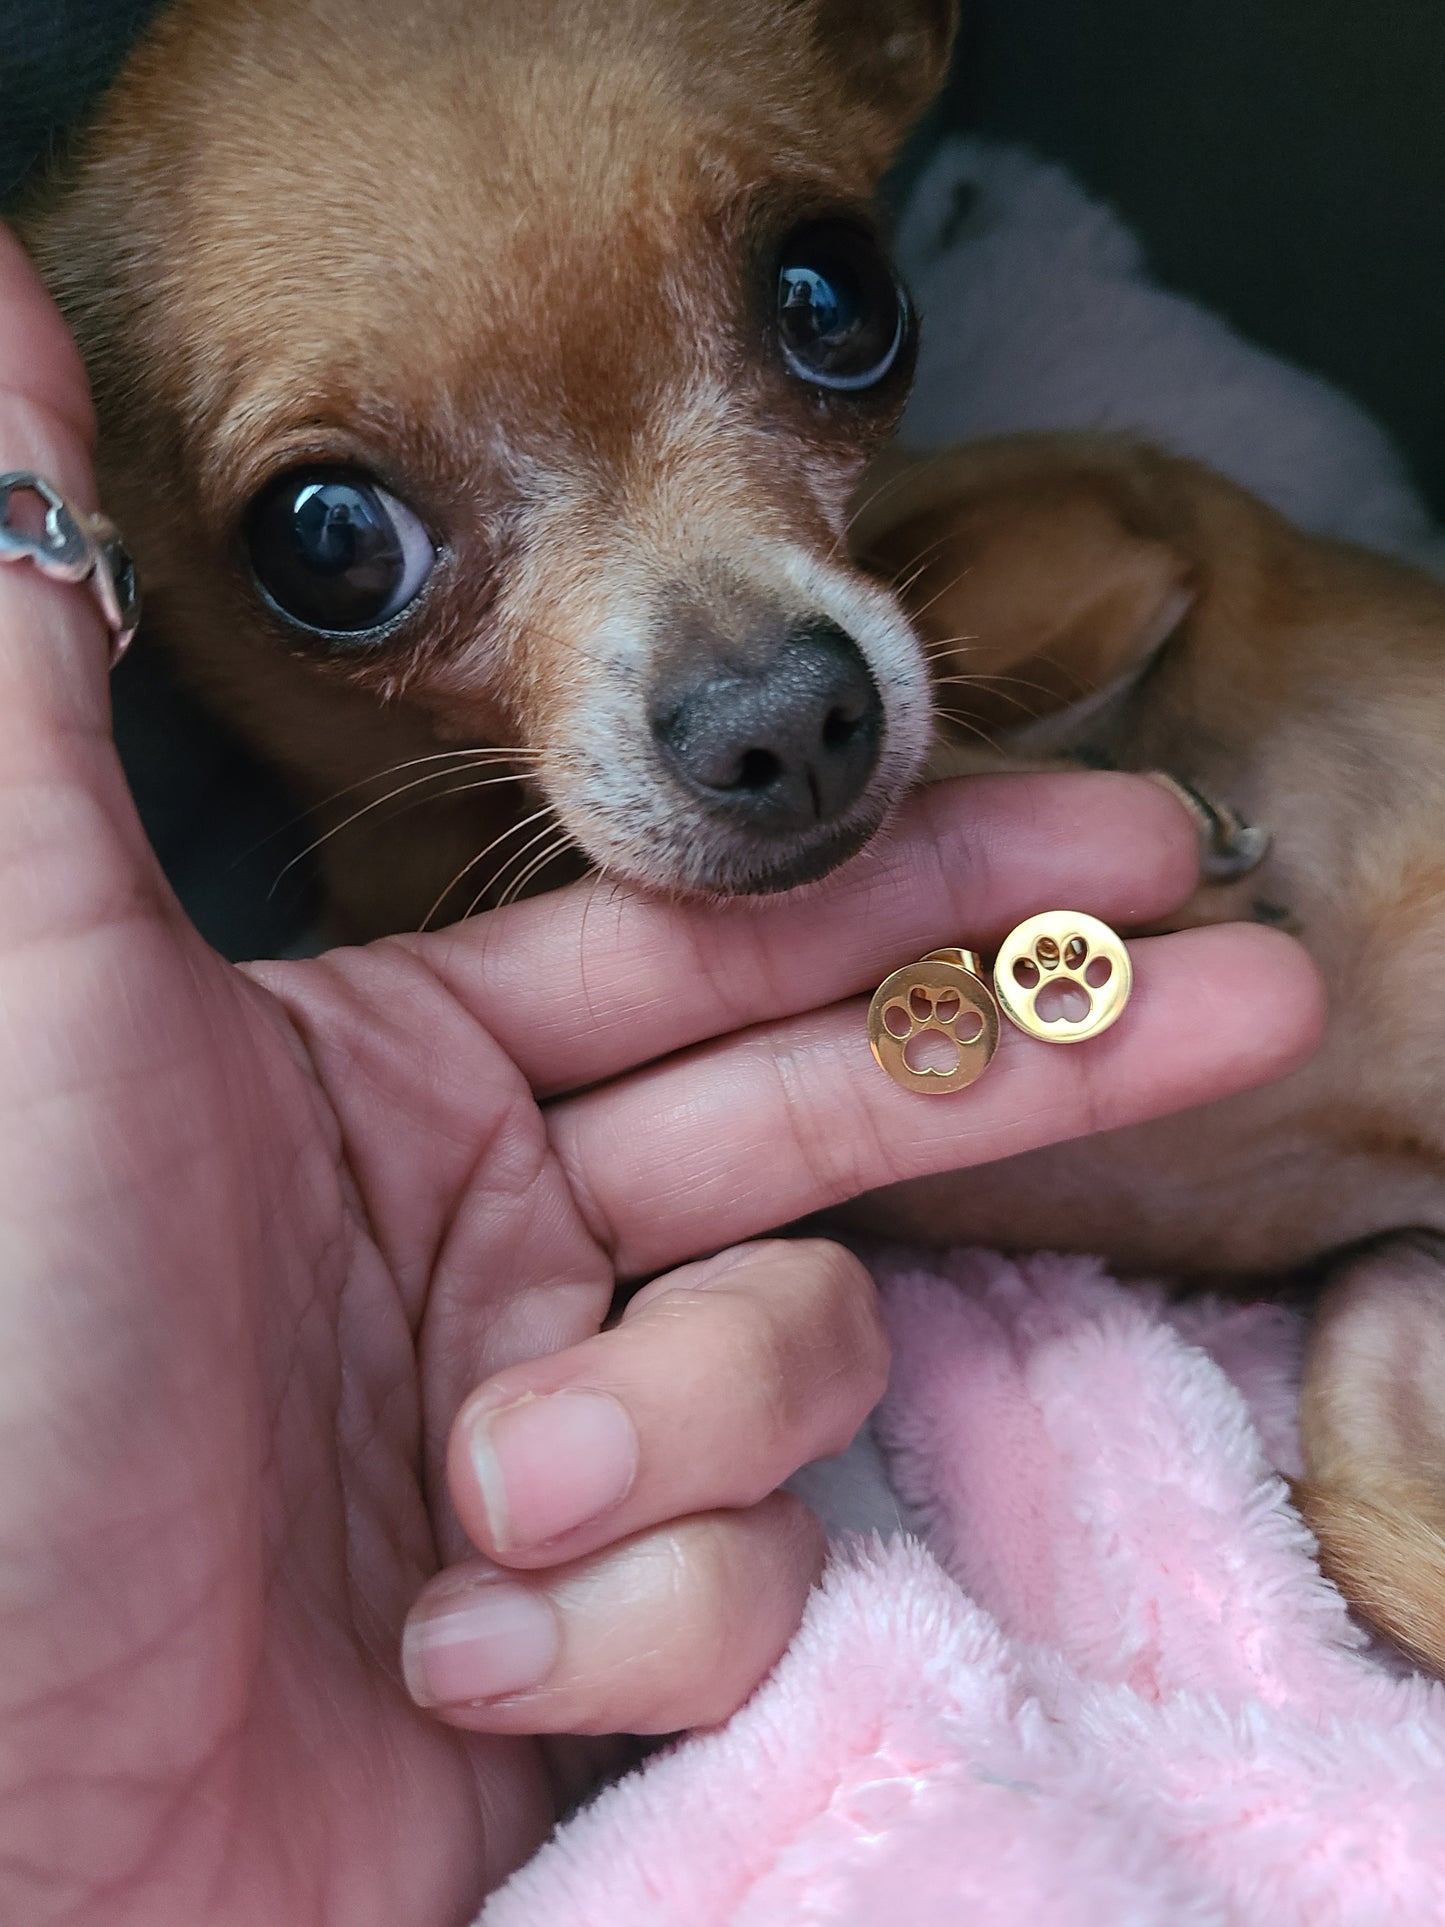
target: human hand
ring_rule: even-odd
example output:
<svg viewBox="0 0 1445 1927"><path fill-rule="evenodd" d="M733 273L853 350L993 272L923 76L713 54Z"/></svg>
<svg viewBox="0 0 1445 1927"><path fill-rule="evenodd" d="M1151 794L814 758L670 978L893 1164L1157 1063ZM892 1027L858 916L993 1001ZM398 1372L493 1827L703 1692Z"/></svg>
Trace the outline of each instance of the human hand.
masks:
<svg viewBox="0 0 1445 1927"><path fill-rule="evenodd" d="M181 916L144 841L109 737L104 636L85 595L12 568L0 577L0 1918L19 1923L455 1923L534 1846L555 1816L555 1784L534 1734L670 1729L727 1713L791 1633L820 1556L816 1529L775 1486L803 1460L843 1444L879 1391L884 1362L867 1279L833 1246L771 1243L690 1261L871 1186L1201 1101L1285 1070L1309 1048L1320 1020L1317 984L1301 952L1268 932L1213 930L1139 944L1130 1019L1086 1051L1048 1051L1010 1034L988 1079L958 1101L918 1103L879 1075L867 1054L859 995L902 958L962 936L983 944L1041 903L1066 898L1117 922L1162 917L1193 885L1192 830L1153 787L1108 777L983 781L919 798L892 837L808 900L706 910L663 906L583 885L437 935L239 972L210 953ZM16 248L0 247L0 468L33 468L91 507L85 387L65 335ZM601 1330L617 1280L656 1275L614 1330ZM451 1725L412 1703L398 1661L409 1614L409 1678Z"/></svg>

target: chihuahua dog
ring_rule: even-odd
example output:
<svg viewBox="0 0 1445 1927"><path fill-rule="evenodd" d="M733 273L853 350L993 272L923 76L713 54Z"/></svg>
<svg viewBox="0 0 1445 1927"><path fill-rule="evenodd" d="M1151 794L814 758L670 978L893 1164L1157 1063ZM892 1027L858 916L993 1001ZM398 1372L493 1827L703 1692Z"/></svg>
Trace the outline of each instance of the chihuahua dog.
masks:
<svg viewBox="0 0 1445 1927"><path fill-rule="evenodd" d="M946 74L954 0L414 0L403 19L383 0L174 0L142 44L82 140L42 186L22 228L79 339L101 411L101 490L132 543L149 598L147 629L221 715L319 807L322 882L337 930L360 937L463 911L489 890L557 880L560 853L653 889L726 894L778 891L827 872L868 838L923 765L932 729L927 666L897 601L848 558L845 515L865 463L891 433L910 385L915 321L881 240L872 196L900 140Z"/></svg>
<svg viewBox="0 0 1445 1927"><path fill-rule="evenodd" d="M778 891L823 874L860 846L924 769L935 737L934 682L965 676L962 720L1017 762L1069 757L1171 771L1274 831L1258 873L1205 887L1182 921L1251 915L1299 929L1332 981L1338 1017L1321 1058L1283 1086L1196 1115L885 1195L862 1209L894 1234L1087 1249L1166 1274L1284 1275L1350 1251L1317 1326L1305 1397L1305 1510L1348 1594L1429 1662L1445 1664L1445 1433L1433 1362L1444 1346L1445 1135L1436 1098L1443 1031L1424 1022L1445 931L1439 756L1445 593L1402 568L1308 540L1209 473L1126 445L1040 441L989 447L884 473L849 542L854 491L900 415L913 362L913 314L880 240L871 197L900 138L946 72L954 18L939 0L414 0L403 23L379 0L173 0L81 142L45 183L23 228L82 343L100 407L103 498L131 537L150 594L148 630L230 722L320 807L323 878L335 923L361 937L554 879L559 852L654 889L715 893ZM966 760L945 740L934 775Z"/></svg>
<svg viewBox="0 0 1445 1927"><path fill-rule="evenodd" d="M1169 927L1245 918L1288 927L1305 941L1329 984L1333 1016L1323 1049L1307 1067L1275 1086L1182 1115L875 1195L855 1210L869 1227L934 1242L1102 1252L1123 1269L1197 1280L1325 1281L1305 1370L1300 1501L1331 1572L1366 1614L1437 1671L1445 1671L1445 1035L1434 1000L1445 968L1445 585L1403 563L1302 534L1252 496L1204 468L1110 437L1024 436L925 458L896 458L859 515L857 544L885 574L905 581L945 696L932 774L956 773L1000 754L1016 764L1056 758L1175 776L1199 799L1221 798L1271 837L1225 837L1217 870Z"/></svg>

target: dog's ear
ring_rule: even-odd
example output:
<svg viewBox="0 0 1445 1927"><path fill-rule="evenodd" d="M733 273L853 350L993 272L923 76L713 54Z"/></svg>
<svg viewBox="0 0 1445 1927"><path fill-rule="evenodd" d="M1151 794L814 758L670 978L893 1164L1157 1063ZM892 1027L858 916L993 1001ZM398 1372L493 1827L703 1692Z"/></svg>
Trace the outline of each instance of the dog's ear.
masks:
<svg viewBox="0 0 1445 1927"><path fill-rule="evenodd" d="M946 78L958 20L957 0L792 0L798 11L810 15L813 40L818 53L839 73L850 99L863 110L872 110L891 149L934 98Z"/></svg>
<svg viewBox="0 0 1445 1927"><path fill-rule="evenodd" d="M1049 737L1066 746L1069 715L1095 709L1097 698L1135 678L1184 619L1195 598L1195 568L1188 554L1168 537L1165 523L1137 514L1132 490L1110 472L1046 459L1019 463L1013 444L999 444L996 464L986 448L939 460L913 457L876 481L875 505L864 504L857 537L859 560L891 583L928 649L942 713L951 712L993 739L1057 719Z"/></svg>

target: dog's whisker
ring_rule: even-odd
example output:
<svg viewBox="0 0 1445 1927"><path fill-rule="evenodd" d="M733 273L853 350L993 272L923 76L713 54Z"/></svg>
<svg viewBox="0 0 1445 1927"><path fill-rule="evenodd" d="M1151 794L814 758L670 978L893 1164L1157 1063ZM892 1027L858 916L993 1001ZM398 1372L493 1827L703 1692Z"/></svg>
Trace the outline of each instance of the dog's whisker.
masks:
<svg viewBox="0 0 1445 1927"><path fill-rule="evenodd" d="M1044 685L1032 679L1001 671L976 670L968 672L979 683L1014 683L1020 686L1046 693L1054 693ZM1039 661L1047 662L1052 659L1046 656L1040 656Z"/></svg>
<svg viewBox="0 0 1445 1927"><path fill-rule="evenodd" d="M945 534L931 544L887 582L893 595L905 607L905 611L911 619L921 612L907 608L906 597L926 571L933 554L949 539ZM931 602L924 605L925 609L932 606ZM962 577L955 577L955 582Z"/></svg>
<svg viewBox="0 0 1445 1927"><path fill-rule="evenodd" d="M565 854L570 846L570 839L564 832L560 834L537 855L522 873L509 885L499 898L498 908L519 901L526 887L552 863Z"/></svg>
<svg viewBox="0 0 1445 1927"><path fill-rule="evenodd" d="M1053 699L1057 691L1033 679L995 671L963 671L952 677L933 677L933 687L942 687L952 683L977 687L996 686L1001 694L1022 708L1028 706L1002 686L1008 684ZM955 653L958 645L977 642L979 638L973 635L963 635L925 645L924 658L931 663Z"/></svg>
<svg viewBox="0 0 1445 1927"><path fill-rule="evenodd" d="M1043 690L1043 685L1029 683L1026 679L994 676L984 672L963 670L951 675L935 675L932 679L934 686L956 685L980 689L988 689L1005 682L1013 682L1032 689Z"/></svg>
<svg viewBox="0 0 1445 1927"><path fill-rule="evenodd" d="M931 660L935 657L960 651L964 645L977 645L982 639L977 633L962 633L954 636L929 638L924 641L924 652Z"/></svg>
<svg viewBox="0 0 1445 1927"><path fill-rule="evenodd" d="M979 681L998 684L1011 683L1019 687L1042 695L1056 703L1061 701L1058 684L1050 686L1029 678L997 672L973 672ZM1051 664L1059 669L1061 678L1072 673L1068 664L1059 664L1053 656L1041 652L1037 659L1042 664ZM1081 686L1079 693L1081 697L1085 692Z"/></svg>
<svg viewBox="0 0 1445 1927"><path fill-rule="evenodd" d="M392 789L355 810L309 843L286 863L278 873L271 887L272 895L292 870L334 838L377 810L407 794L457 773L455 768L432 770ZM472 789L487 788L527 780L527 771L477 780L436 794L433 798L416 798L417 802L437 800Z"/></svg>
<svg viewBox="0 0 1445 1927"><path fill-rule="evenodd" d="M944 597L952 592L969 574L972 564L960 569L952 576L924 603L918 608L907 611L911 619L915 623Z"/></svg>
<svg viewBox="0 0 1445 1927"><path fill-rule="evenodd" d="M341 788L290 815L277 827L243 850L235 860L238 864L249 859L320 812L325 811L355 792L427 763L457 761L479 763L508 762L540 756L541 752L529 749L496 747L460 747L423 757L414 758L388 766Z"/></svg>
<svg viewBox="0 0 1445 1927"><path fill-rule="evenodd" d="M473 897L462 914L463 921L476 914L488 896L492 895L492 908L503 908L509 900L509 886L501 882L511 874L524 875L529 854L555 834L554 826L549 823L525 843L491 875Z"/></svg>
<svg viewBox="0 0 1445 1927"><path fill-rule="evenodd" d="M554 819L543 824L542 828L511 854L487 880L473 898L464 913L464 919L474 915L489 892L497 892L496 907L501 907L509 901L510 885L502 888L503 880L517 866L522 866L518 874L525 874L528 856L537 846L557 837L558 827Z"/></svg>
<svg viewBox="0 0 1445 1927"><path fill-rule="evenodd" d="M985 744L995 754L1003 754L998 741L973 719L959 712L946 709L940 709L935 712L936 719L965 730Z"/></svg>
<svg viewBox="0 0 1445 1927"><path fill-rule="evenodd" d="M914 555L899 571L893 585L895 593L901 597L917 582L935 555L952 539L954 531L946 530ZM970 564L965 566L963 573L969 572Z"/></svg>
<svg viewBox="0 0 1445 1927"><path fill-rule="evenodd" d="M933 678L932 686L935 691L952 686L983 689L985 679L966 675ZM995 698L1007 701L1020 710L1026 719L1038 720L1038 712L1023 697L1008 689L1000 689L993 692ZM1053 694L1041 685L1025 684L1024 686L1046 696Z"/></svg>
<svg viewBox="0 0 1445 1927"><path fill-rule="evenodd" d="M977 670L963 672L959 679L969 681L977 687L1012 684L1040 693L1047 694L1053 693L1048 687L1032 679L995 672Z"/></svg>
<svg viewBox="0 0 1445 1927"><path fill-rule="evenodd" d="M884 499L894 490L906 482L915 479L948 458L953 450L945 448L918 457L916 461L899 468L866 494L851 510L845 522L843 534L839 539L838 547L845 540L864 513Z"/></svg>
<svg viewBox="0 0 1445 1927"><path fill-rule="evenodd" d="M589 1018L595 1019L596 1011L592 998L586 966L588 957L587 934L588 922L603 883L610 880L610 872L605 864L599 866L592 874L579 926L580 978Z"/></svg>
<svg viewBox="0 0 1445 1927"><path fill-rule="evenodd" d="M545 804L540 809L510 825L462 866L438 895L419 926L422 931L428 929L447 898L462 880L476 869L495 850L512 836L521 832L551 813L551 804Z"/></svg>
<svg viewBox="0 0 1445 1927"><path fill-rule="evenodd" d="M497 910L502 910L521 901L527 886L565 851L566 842L554 842L533 859L513 883L509 883L497 900Z"/></svg>
<svg viewBox="0 0 1445 1927"><path fill-rule="evenodd" d="M484 745L459 747L405 760L383 768L344 786L297 814L287 828L369 786L425 765L448 762L481 764L502 761L512 762L536 759L542 754L539 750L514 747Z"/></svg>
<svg viewBox="0 0 1445 1927"><path fill-rule="evenodd" d="M996 699L1010 703L1021 712L1023 721L1038 721L1038 711L1011 690L997 690ZM951 686L977 689L978 683L969 681L969 676L938 676L934 682L934 690L945 690Z"/></svg>
<svg viewBox="0 0 1445 1927"><path fill-rule="evenodd" d="M483 790L531 780L529 772L519 772L514 774L488 778L472 778L452 783L447 787L417 800L413 807L423 804L440 803ZM443 772L442 775L451 775L457 772Z"/></svg>

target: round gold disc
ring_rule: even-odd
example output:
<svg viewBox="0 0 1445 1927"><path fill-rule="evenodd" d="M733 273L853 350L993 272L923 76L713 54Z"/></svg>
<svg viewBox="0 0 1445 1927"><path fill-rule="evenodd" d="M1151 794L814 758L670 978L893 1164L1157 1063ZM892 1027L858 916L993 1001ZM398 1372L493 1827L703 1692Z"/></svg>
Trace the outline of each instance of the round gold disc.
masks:
<svg viewBox="0 0 1445 1927"><path fill-rule="evenodd" d="M1038 1040L1060 1043L1080 1042L1106 1031L1123 1012L1132 988L1132 966L1125 946L1110 926L1082 912L1053 911L1030 918L1015 928L1004 941L994 966L994 988L1003 1011L1017 1027Z"/></svg>
<svg viewBox="0 0 1445 1927"><path fill-rule="evenodd" d="M868 1039L876 1061L902 1089L921 1094L949 1094L969 1087L987 1067L999 1042L998 1007L986 983L971 971L950 959L928 958L895 971L877 990L868 1011Z"/></svg>

